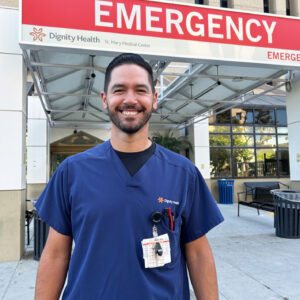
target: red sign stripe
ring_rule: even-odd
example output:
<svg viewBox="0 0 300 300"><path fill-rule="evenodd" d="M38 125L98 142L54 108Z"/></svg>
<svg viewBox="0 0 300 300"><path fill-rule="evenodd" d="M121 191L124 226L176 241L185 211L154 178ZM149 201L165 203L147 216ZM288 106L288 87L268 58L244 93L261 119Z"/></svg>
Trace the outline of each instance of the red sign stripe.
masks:
<svg viewBox="0 0 300 300"><path fill-rule="evenodd" d="M300 18L293 18L277 17L266 15L259 15L255 14L185 5L138 0L127 0L101 1L108 3L112 3L112 6L102 6L102 10L109 14L109 16L103 15L97 17L95 6L101 2L95 0L45 0L41 1L35 0L22 0L22 24L40 26L115 33L133 35L207 42L281 49L300 51ZM133 5L138 5L140 12L141 28L139 31L136 18L131 29L125 26L124 17L122 19L122 28L117 28L117 4L123 4L129 17L131 13ZM170 24L171 32L167 32L167 19L166 17L168 9L172 20L178 18L178 14L171 14L169 9L176 10L182 17L182 22L178 25L181 29L183 34L180 34L180 30L174 24ZM153 28L161 28L163 32L156 32L147 30L147 22L146 7L158 8L162 11L153 11L149 14L153 17L151 24ZM112 23L114 27L100 26L96 26L96 18L101 18L101 22ZM199 30L199 26L203 28L204 32L204 36L195 36L191 34L191 30L195 32ZM193 11L197 14L190 18L190 22L186 22ZM268 32L275 21L275 26L272 33ZM240 29L239 35L233 27ZM199 19L199 13L202 17L202 20Z"/></svg>

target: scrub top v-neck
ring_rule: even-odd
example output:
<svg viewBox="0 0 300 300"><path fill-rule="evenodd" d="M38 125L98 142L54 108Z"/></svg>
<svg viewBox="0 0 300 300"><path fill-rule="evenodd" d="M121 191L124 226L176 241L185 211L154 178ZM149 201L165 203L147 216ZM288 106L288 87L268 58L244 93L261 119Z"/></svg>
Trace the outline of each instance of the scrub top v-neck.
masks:
<svg viewBox="0 0 300 300"><path fill-rule="evenodd" d="M123 152L115 150L116 153L130 174L131 176L135 175L154 153L156 148L156 144L152 142L150 146L146 149L142 151L136 152Z"/></svg>
<svg viewBox="0 0 300 300"><path fill-rule="evenodd" d="M189 300L189 287L183 245L200 237L223 220L222 216L203 179L197 168L185 158L158 145L152 155L134 176L131 176L112 147L109 140L99 146L68 158L58 168L40 197L36 205L40 217L59 233L72 236L75 242L75 246L69 265L67 285L62 299L99 299L103 300L126 299L141 299L145 300L168 299ZM141 241L153 236L153 224L151 218L152 213L156 211L163 212L166 208L171 210L174 215L174 227L171 231L167 217L156 227L159 235L168 234L171 248L171 262L162 267L145 269Z"/></svg>

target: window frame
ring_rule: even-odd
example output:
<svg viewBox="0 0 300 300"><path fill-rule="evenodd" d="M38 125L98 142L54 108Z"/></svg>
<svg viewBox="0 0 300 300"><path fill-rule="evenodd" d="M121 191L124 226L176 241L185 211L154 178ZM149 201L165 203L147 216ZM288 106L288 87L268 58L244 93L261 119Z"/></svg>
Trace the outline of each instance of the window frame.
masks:
<svg viewBox="0 0 300 300"><path fill-rule="evenodd" d="M283 146L282 147L278 145L278 136L284 136L288 134L284 133L278 133L278 128L288 127L287 126L279 125L277 123L277 110L286 110L286 107L279 107L271 108L268 106L247 106L236 107L243 109L252 110L253 116L253 123L239 124L233 123L232 113L232 109L230 109L230 123L222 123L210 122L209 118L209 126L229 126L229 131L225 133L221 132L209 132L209 135L229 135L231 140L231 146L209 146L210 149L219 149L230 149L231 174L232 176L227 178L241 179L250 177L240 177L236 176L234 171L236 167L236 160L234 156L234 149L240 148L245 149L254 149L255 164L255 168L254 172L255 176L250 178L262 178L262 176L258 176L257 150L264 149L274 149L276 154L276 175L272 176L267 176L267 178L290 178L290 168L288 175L281 175L279 171L279 160L278 156L279 150L285 150L289 151L289 147ZM274 110L274 124L255 124L255 109L267 109ZM275 147L256 146L256 135L275 135L276 143ZM236 135L249 135L253 137L254 141L254 146L247 146L243 147L239 146L234 146L234 142L233 137ZM254 128L252 133L239 133L233 132L233 128L237 126L250 127ZM255 127L270 127L275 128L275 133L256 133ZM220 177L214 176L213 178L211 173L211 179L219 179L223 177L221 175Z"/></svg>

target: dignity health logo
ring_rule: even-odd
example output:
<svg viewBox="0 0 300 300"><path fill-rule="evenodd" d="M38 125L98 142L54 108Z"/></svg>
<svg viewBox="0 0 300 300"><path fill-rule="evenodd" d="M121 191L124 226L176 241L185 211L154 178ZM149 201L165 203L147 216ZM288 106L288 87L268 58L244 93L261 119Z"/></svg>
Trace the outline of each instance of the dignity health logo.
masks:
<svg viewBox="0 0 300 300"><path fill-rule="evenodd" d="M161 203L165 203L179 205L179 202L166 199L165 199L162 197L158 197L158 202Z"/></svg>
<svg viewBox="0 0 300 300"><path fill-rule="evenodd" d="M34 41L38 40L42 42L43 41L43 37L47 36L45 35L47 34L43 33L43 28L38 29L34 27L33 28L33 32L28 33L32 36L33 36L33 41Z"/></svg>

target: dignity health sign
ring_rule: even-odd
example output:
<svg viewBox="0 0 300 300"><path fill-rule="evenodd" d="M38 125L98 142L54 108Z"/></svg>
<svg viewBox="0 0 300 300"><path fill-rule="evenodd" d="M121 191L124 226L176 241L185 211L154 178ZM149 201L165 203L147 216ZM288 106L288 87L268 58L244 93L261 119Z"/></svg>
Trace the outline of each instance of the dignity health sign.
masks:
<svg viewBox="0 0 300 300"><path fill-rule="evenodd" d="M131 52L166 57L191 58L207 60L221 60L280 65L300 66L300 19L263 14L257 14L212 8L208 8L204 6L175 3L138 0L62 0L22 0L21 25L21 39L20 44L26 46L34 45L61 48L86 49L94 52L101 51Z"/></svg>

